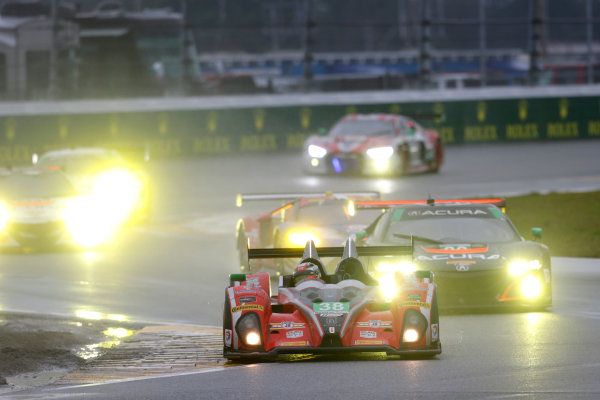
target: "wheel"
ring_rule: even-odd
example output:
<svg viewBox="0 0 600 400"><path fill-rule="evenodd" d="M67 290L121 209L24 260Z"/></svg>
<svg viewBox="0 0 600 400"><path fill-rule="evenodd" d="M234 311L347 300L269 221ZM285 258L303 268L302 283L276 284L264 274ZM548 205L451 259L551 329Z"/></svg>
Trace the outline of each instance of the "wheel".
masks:
<svg viewBox="0 0 600 400"><path fill-rule="evenodd" d="M400 174L402 175L406 175L409 173L410 165L410 155L408 146L406 143L401 145L399 149L399 154L401 154L401 169Z"/></svg>
<svg viewBox="0 0 600 400"><path fill-rule="evenodd" d="M237 244L239 259L239 266L242 271L252 272L250 264L248 258L248 244L244 229L240 227L237 234Z"/></svg>
<svg viewBox="0 0 600 400"><path fill-rule="evenodd" d="M439 172L439 170L443 161L443 150L441 141L438 139L436 143L435 152L434 158L431 170L431 172L435 173Z"/></svg>

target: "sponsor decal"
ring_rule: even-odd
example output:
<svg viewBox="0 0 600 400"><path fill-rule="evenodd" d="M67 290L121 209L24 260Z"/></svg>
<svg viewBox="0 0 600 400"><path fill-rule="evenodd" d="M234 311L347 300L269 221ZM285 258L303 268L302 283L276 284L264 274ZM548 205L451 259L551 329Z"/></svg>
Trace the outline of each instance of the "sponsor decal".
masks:
<svg viewBox="0 0 600 400"><path fill-rule="evenodd" d="M286 338L293 339L303 337L303 333L305 333L301 330L294 330L292 331L287 331L286 334Z"/></svg>
<svg viewBox="0 0 600 400"><path fill-rule="evenodd" d="M432 341L437 341L439 338L439 328L438 324L432 324L431 327L431 331Z"/></svg>
<svg viewBox="0 0 600 400"><path fill-rule="evenodd" d="M446 264L476 264L476 261L474 260L453 260L449 261L446 261Z"/></svg>
<svg viewBox="0 0 600 400"><path fill-rule="evenodd" d="M377 337L377 333L373 331L360 331L359 336L362 338L372 339L376 339Z"/></svg>
<svg viewBox="0 0 600 400"><path fill-rule="evenodd" d="M261 305L257 305L253 304L255 305L244 305L238 306L231 308L231 312L234 313L240 311L246 311L251 310L264 311L264 307Z"/></svg>
<svg viewBox="0 0 600 400"><path fill-rule="evenodd" d="M356 326L359 327L380 328L391 327L393 322L389 321L371 320L369 321L360 321L356 323Z"/></svg>
<svg viewBox="0 0 600 400"><path fill-rule="evenodd" d="M238 294L258 294L262 291L259 289L248 289L246 290L235 290L235 293Z"/></svg>
<svg viewBox="0 0 600 400"><path fill-rule="evenodd" d="M251 278L246 280L246 286L250 288L255 287L260 287L260 282L258 278Z"/></svg>
<svg viewBox="0 0 600 400"><path fill-rule="evenodd" d="M383 344L383 341L381 340L356 340L355 343L357 345L379 345Z"/></svg>
<svg viewBox="0 0 600 400"><path fill-rule="evenodd" d="M341 313L349 311L349 302L320 302L318 303L313 303L313 310L317 313L325 313L334 312Z"/></svg>
<svg viewBox="0 0 600 400"><path fill-rule="evenodd" d="M436 254L431 256L427 256L421 255L417 257L417 260L424 261L434 261L457 260L497 260L501 258L499 254L488 255L482 254Z"/></svg>
<svg viewBox="0 0 600 400"><path fill-rule="evenodd" d="M482 209L438 209L434 210L410 210L405 214L409 217L439 216L460 216L465 215L469 216L482 215L489 216L488 212Z"/></svg>
<svg viewBox="0 0 600 400"><path fill-rule="evenodd" d="M304 328L306 324L302 323L296 323L292 321L284 321L280 323L274 323L270 324L270 329L272 330L283 329Z"/></svg>
<svg viewBox="0 0 600 400"><path fill-rule="evenodd" d="M244 296L246 297L241 297L239 298L239 302L243 304L249 303L253 303L257 301L257 298L253 296Z"/></svg>
<svg viewBox="0 0 600 400"><path fill-rule="evenodd" d="M290 342L280 342L279 345L281 347L294 347L307 346L309 342L305 341L292 341Z"/></svg>
<svg viewBox="0 0 600 400"><path fill-rule="evenodd" d="M422 298L421 294L414 294L412 293L407 295L407 300L410 301L421 301L422 299Z"/></svg>
<svg viewBox="0 0 600 400"><path fill-rule="evenodd" d="M417 301L408 301L400 303L399 302L399 306L404 307L409 306L416 307L420 307L429 309L431 308L431 304L423 302Z"/></svg>
<svg viewBox="0 0 600 400"><path fill-rule="evenodd" d="M327 312L321 312L316 314L320 317L339 317L345 315L345 313Z"/></svg>
<svg viewBox="0 0 600 400"><path fill-rule="evenodd" d="M329 333L334 334L335 334L335 327L331 326L329 328Z"/></svg>
<svg viewBox="0 0 600 400"><path fill-rule="evenodd" d="M225 345L229 347L231 346L232 342L232 330L228 329L225 329L224 332L224 337Z"/></svg>
<svg viewBox="0 0 600 400"><path fill-rule="evenodd" d="M469 266L468 264L460 263L461 264L456 264L456 270L460 272L464 272L468 271L470 267Z"/></svg>

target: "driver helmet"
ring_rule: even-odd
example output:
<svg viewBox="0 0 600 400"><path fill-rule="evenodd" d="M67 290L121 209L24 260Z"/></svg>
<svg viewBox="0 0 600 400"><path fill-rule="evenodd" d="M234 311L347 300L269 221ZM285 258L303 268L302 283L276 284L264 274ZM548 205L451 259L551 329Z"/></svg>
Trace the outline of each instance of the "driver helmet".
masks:
<svg viewBox="0 0 600 400"><path fill-rule="evenodd" d="M321 273L319 267L315 264L311 262L301 262L294 271L293 276L295 284L307 280L321 280Z"/></svg>

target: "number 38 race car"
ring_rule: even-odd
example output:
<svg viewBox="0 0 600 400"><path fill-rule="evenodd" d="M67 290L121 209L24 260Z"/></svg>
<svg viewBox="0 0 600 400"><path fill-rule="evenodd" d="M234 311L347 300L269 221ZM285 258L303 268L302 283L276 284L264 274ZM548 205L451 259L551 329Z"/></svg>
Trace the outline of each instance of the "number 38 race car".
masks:
<svg viewBox="0 0 600 400"><path fill-rule="evenodd" d="M341 257L334 274L327 275L313 241L308 241L304 249L280 248L249 249L248 258L274 258L303 257L293 275L280 276L277 296L271 296L270 278L267 272L230 275L230 285L226 290L223 324L224 356L229 359L249 359L274 358L280 355L302 353L382 352L389 354L418 357L432 357L441 353L436 290L432 273L424 271L406 275L396 274L394 280L382 286L366 272L363 262L359 259L354 239L350 236L343 247L323 247L319 249L322 257ZM412 246L359 247L362 256L412 256Z"/></svg>

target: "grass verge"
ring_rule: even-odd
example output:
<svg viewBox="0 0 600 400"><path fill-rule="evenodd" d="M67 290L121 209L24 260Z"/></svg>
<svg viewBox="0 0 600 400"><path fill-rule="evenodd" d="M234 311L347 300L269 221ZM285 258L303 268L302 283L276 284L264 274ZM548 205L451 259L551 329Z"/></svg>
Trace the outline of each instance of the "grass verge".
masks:
<svg viewBox="0 0 600 400"><path fill-rule="evenodd" d="M527 239L532 239L530 231L532 227L539 227L543 229L542 242L548 245L552 256L600 258L600 191L585 193L553 193L545 195L536 194L507 198L507 213L522 235Z"/></svg>

